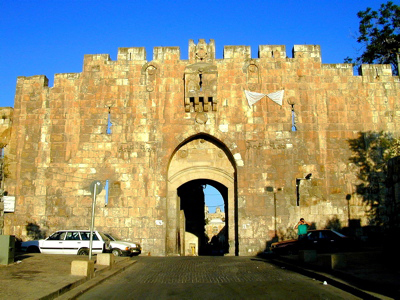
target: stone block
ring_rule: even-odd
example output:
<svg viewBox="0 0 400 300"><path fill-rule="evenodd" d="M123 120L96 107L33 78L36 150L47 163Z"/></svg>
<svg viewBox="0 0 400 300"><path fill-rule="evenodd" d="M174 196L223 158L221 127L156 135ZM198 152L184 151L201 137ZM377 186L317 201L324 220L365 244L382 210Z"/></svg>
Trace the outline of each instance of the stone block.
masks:
<svg viewBox="0 0 400 300"><path fill-rule="evenodd" d="M318 264L323 267L331 269L342 269L346 267L347 266L347 262L346 257L344 254L332 254L330 255L323 255L319 257L318 258Z"/></svg>
<svg viewBox="0 0 400 300"><path fill-rule="evenodd" d="M347 260L345 255L343 254L332 254L331 257L331 268L334 269L343 269L347 267Z"/></svg>
<svg viewBox="0 0 400 300"><path fill-rule="evenodd" d="M315 250L300 250L299 253L299 258L301 261L306 263L315 262L317 261L317 254Z"/></svg>
<svg viewBox="0 0 400 300"><path fill-rule="evenodd" d="M94 276L94 261L72 261L71 264L71 275L80 276L84 276L89 278L93 278Z"/></svg>
<svg viewBox="0 0 400 300"><path fill-rule="evenodd" d="M113 267L114 263L115 263L115 259L113 254L109 253L100 253L102 254L97 254L97 260L96 264L106 266Z"/></svg>

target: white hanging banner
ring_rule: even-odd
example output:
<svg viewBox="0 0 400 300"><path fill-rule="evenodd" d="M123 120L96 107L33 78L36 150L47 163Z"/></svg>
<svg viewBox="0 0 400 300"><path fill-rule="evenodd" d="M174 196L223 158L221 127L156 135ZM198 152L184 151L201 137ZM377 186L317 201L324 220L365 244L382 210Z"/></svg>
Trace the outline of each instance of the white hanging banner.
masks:
<svg viewBox="0 0 400 300"><path fill-rule="evenodd" d="M244 90L246 97L247 100L250 107L261 99L266 96L279 105L282 106L282 103L284 95L284 90L282 90L272 93L268 94L264 94L255 92L247 91L249 90Z"/></svg>
<svg viewBox="0 0 400 300"><path fill-rule="evenodd" d="M273 101L281 106L282 106L282 102L284 94L284 90L282 90L272 93L268 94L267 96Z"/></svg>
<svg viewBox="0 0 400 300"><path fill-rule="evenodd" d="M261 99L267 95L265 94L254 92L249 91L245 90L244 93L245 91L246 98L250 107Z"/></svg>

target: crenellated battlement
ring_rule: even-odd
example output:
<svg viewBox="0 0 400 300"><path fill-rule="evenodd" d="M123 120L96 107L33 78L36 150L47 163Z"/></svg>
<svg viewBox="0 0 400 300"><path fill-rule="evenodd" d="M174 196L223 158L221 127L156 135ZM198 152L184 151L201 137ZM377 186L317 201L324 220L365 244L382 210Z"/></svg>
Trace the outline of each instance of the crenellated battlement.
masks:
<svg viewBox="0 0 400 300"><path fill-rule="evenodd" d="M193 40L189 40L188 51L188 60L181 60L180 47L153 47L153 58L149 63L145 47L118 47L117 60L113 61L109 54L84 54L83 73L54 74L54 86L62 85L65 80L72 81L80 79L82 74L99 74L95 76L105 77L103 72L109 72L117 66L123 65L127 68L132 65L139 65L147 70L146 64L169 64L190 65L196 63L218 64L219 68L226 63L233 61L238 64L243 63L242 68L246 74L249 64L257 71L257 76L262 76L262 70L280 69L291 70L298 75L303 76L307 74L311 76L310 69L315 69L322 76L330 75L353 76L353 65L344 63L332 64L323 64L320 45L294 45L292 51L292 57L287 57L286 45L258 45L258 57L251 58L251 47L242 45L223 46L223 59L216 59L216 47L213 38L208 42L204 39L199 39L197 45ZM372 82L389 80L392 76L391 65L385 65L371 64L373 65L361 65L359 72L365 82ZM17 88L26 85L31 89L35 87L48 87L48 79L42 75L27 77L18 77ZM129 83L126 79L118 78L118 82L124 82L124 86ZM255 81L258 86L263 81L259 79L252 79L250 81ZM141 81L148 77L142 70ZM154 70L160 70L160 65ZM300 68L306 68L303 72Z"/></svg>
<svg viewBox="0 0 400 300"><path fill-rule="evenodd" d="M251 46L237 45L223 46L223 59L216 59L216 49L214 40L210 39L208 43L204 39L200 39L197 44L193 40L189 40L188 53L188 63L202 62L213 63L216 61L221 62L225 60L239 60L248 61L249 59L265 61L273 61L284 60L288 63L296 64L294 63L308 61L321 64L321 69L348 70L352 69L351 65L342 63L334 64L323 64L322 61L321 49L319 45L294 45L292 49L292 57L287 57L286 45L259 45L258 50L258 58L251 57ZM134 64L141 63L143 64L147 62L145 47L122 47L118 48L117 61L112 61L109 54L96 54L90 55L88 54L84 56L84 71L99 71L101 64L107 64L130 63ZM180 47L153 47L153 61L163 62L186 61L181 59ZM380 76L392 76L390 65L366 65L369 66L360 68L360 76L372 76L373 70L381 70Z"/></svg>
<svg viewBox="0 0 400 300"><path fill-rule="evenodd" d="M195 44L193 40L189 40L188 55L190 63L200 60L209 62L216 59L216 51L214 39L207 43L204 39L200 39L198 44ZM146 60L146 49L143 47L123 47L118 48L117 61L141 61ZM286 49L286 45L259 45L258 57L252 59L273 58L287 58ZM314 58L321 59L321 50L319 45L294 45L292 52L292 58L299 58L303 59L308 58ZM239 45L228 45L223 47L223 59L242 58L246 60L251 58L251 46ZM168 60L181 60L180 53L180 47L153 47L153 60L165 61ZM88 63L102 60L107 62L111 61L109 54L87 54L84 59L85 63Z"/></svg>

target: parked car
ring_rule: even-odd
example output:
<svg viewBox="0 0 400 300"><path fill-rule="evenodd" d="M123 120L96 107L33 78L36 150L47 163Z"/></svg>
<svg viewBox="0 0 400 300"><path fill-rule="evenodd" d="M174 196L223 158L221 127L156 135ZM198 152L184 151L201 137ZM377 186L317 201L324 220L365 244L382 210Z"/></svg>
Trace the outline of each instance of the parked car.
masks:
<svg viewBox="0 0 400 300"><path fill-rule="evenodd" d="M110 234L106 233L105 232L106 237L110 239L111 252L112 252L114 256L126 256L139 255L141 252L141 248L140 244L126 241L118 240Z"/></svg>
<svg viewBox="0 0 400 300"><path fill-rule="evenodd" d="M30 240L32 241L28 241L22 242L20 248L22 252L33 253L40 253L39 245L39 241L37 240Z"/></svg>
<svg viewBox="0 0 400 300"><path fill-rule="evenodd" d="M325 229L323 230L310 230L304 238L300 240L294 239L277 242L271 244L271 249L273 253L280 254L293 254L297 253L300 249L310 249L317 250L317 252L332 252L353 250L358 246L355 240L340 233L333 230Z"/></svg>
<svg viewBox="0 0 400 300"><path fill-rule="evenodd" d="M40 252L44 254L67 254L88 255L90 248L90 230L61 230L54 233L46 239L38 241ZM110 251L110 240L102 233L97 231L93 231L93 235L92 254L97 254Z"/></svg>

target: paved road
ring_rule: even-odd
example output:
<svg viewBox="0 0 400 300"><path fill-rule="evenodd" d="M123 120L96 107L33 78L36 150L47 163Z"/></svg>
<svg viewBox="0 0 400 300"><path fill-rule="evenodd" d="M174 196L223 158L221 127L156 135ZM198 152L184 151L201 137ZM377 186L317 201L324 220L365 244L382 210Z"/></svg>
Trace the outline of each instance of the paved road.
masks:
<svg viewBox="0 0 400 300"><path fill-rule="evenodd" d="M340 299L359 299L334 287L290 271L251 257L144 257L135 257L138 262L125 271L84 294L78 299L209 299Z"/></svg>

